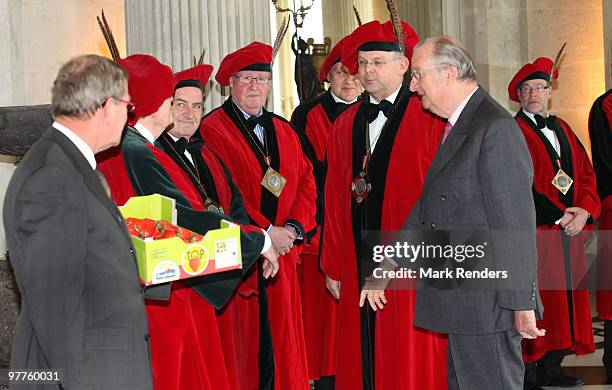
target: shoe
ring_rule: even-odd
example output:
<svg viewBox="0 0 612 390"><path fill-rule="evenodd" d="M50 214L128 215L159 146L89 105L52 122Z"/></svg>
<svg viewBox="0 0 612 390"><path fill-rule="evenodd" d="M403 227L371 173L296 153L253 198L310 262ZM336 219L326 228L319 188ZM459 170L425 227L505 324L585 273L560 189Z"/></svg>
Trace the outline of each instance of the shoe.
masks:
<svg viewBox="0 0 612 390"><path fill-rule="evenodd" d="M544 382L537 383L541 386L546 386L569 387L573 387L578 386L584 384L583 378L570 376L564 373L559 376L554 378L550 378L548 381Z"/></svg>

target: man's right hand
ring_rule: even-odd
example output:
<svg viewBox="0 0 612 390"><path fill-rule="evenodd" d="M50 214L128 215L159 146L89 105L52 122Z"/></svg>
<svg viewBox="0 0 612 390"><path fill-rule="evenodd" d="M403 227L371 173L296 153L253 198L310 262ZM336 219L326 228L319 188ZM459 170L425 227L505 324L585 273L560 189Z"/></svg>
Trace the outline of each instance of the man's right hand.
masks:
<svg viewBox="0 0 612 390"><path fill-rule="evenodd" d="M270 248L266 251L261 254L264 258L263 267L263 277L267 279L276 275L279 269L278 254L274 245L270 245Z"/></svg>
<svg viewBox="0 0 612 390"><path fill-rule="evenodd" d="M293 247L293 243L296 237L293 232L289 229L285 227L277 226L271 226L268 232L273 244L278 250L279 255L283 255L288 254L292 247Z"/></svg>
<svg viewBox="0 0 612 390"><path fill-rule="evenodd" d="M520 333L523 338L532 339L545 335L545 329L538 329L536 325L536 319L534 310L527 310L525 311L514 311L514 319L515 329Z"/></svg>
<svg viewBox="0 0 612 390"><path fill-rule="evenodd" d="M329 276L325 275L325 283L327 288L334 297L338 300L339 300L340 296L340 290L341 282L330 278Z"/></svg>

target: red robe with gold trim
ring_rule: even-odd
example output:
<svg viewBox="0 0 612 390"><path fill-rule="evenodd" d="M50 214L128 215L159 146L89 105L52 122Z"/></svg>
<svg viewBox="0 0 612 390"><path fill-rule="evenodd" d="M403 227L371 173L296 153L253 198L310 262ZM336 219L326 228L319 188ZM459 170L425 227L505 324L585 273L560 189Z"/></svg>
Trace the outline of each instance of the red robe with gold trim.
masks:
<svg viewBox="0 0 612 390"><path fill-rule="evenodd" d="M351 193L351 183L360 171L365 148L365 133L368 128L361 102L353 105L336 119L328 142L327 153L328 168L326 182L325 210L321 251L321 269L330 277L341 282L337 323L336 390L362 389L363 378L373 372L375 390L397 390L446 389L446 336L413 327L415 291L393 290L393 286L389 285L385 293L388 302L384 309L375 313L374 334L367 334L360 329L373 324L364 325L363 317L364 309L359 309L360 280L360 267L357 253L361 239L361 229L378 230L400 230L414 203L420 195L427 171L437 148L444 123L424 110L417 96L409 93L404 85L396 99L394 111L390 115L375 148L368 170L373 188L363 204L357 205ZM363 354L361 346L364 339L373 337L373 353ZM361 226L361 218L368 219L368 226ZM365 367L366 358L374 363Z"/></svg>
<svg viewBox="0 0 612 390"><path fill-rule="evenodd" d="M597 240L598 248L597 263L598 275L597 309L599 318L606 320L612 320L612 88L598 98L594 103L589 115L589 134L591 142L591 149L594 169L596 173L598 194L602 203L602 210L598 225L598 236Z"/></svg>
<svg viewBox="0 0 612 390"><path fill-rule="evenodd" d="M265 129L265 137L271 159L271 166L288 181L278 199L260 184L267 166L256 144L256 135L249 132L244 125L246 121L230 97L221 107L214 110L203 119L200 128L200 134L213 151L223 160L244 198L247 212L253 224L266 229L269 225L282 226L289 221L301 225L303 232L309 232L315 228L315 203L316 195L311 165L304 156L296 133L284 119L274 115L271 121L274 127ZM268 303L268 314L273 347L275 372L274 387L280 390L309 389L301 310L301 301L296 269L299 258L299 246L293 248L290 253L280 258L280 270L275 278L267 282L265 287Z"/></svg>
<svg viewBox="0 0 612 390"><path fill-rule="evenodd" d="M601 208L596 189L595 175L586 151L567 123L557 117L555 130L561 149L561 167L574 181L568 193L564 195L551 183L559 168L557 163L556 152L546 137L521 110L515 118L526 140L534 166L534 179L533 192L536 210L538 255L538 283L544 310L543 320L538 320L538 327L546 330L546 335L533 340L523 340L523 357L526 362L532 362L543 356L547 351L569 349L579 355L593 352L594 348L585 253L585 244L593 229L592 219L589 219L582 232L577 236L570 238L562 232L555 222L562 217L565 209L574 206L584 208L595 220L598 216Z"/></svg>
<svg viewBox="0 0 612 390"><path fill-rule="evenodd" d="M320 233L324 206L323 200L326 164L326 150L328 137L332 129L333 122L340 113L336 109L336 104L330 92L327 92L310 102L298 106L293 113L291 121L298 132L305 152L313 166L313 171L317 188L317 219L318 225L317 232L305 246L301 256L302 263L299 268L302 298L303 317L309 373L309 379L317 379L323 376L335 376L335 349L336 315L338 302L325 287L325 276L319 267Z"/></svg>
<svg viewBox="0 0 612 390"><path fill-rule="evenodd" d="M149 327L154 388L163 389L230 389L230 380L224 359L224 352L214 306L222 307L235 289L241 275L227 276L216 282L207 281L207 277L194 278L183 281L172 282L172 290L169 301L147 300L146 305ZM97 156L99 163L98 167L106 177L114 200L118 205L122 205L132 196L160 193L176 200L178 224L204 235L209 229L217 228L221 219L231 218L203 210L203 203L201 197L188 176L170 157L129 127L119 147L110 149ZM257 256L263 245L263 236L255 227L241 226L241 242L245 272Z"/></svg>

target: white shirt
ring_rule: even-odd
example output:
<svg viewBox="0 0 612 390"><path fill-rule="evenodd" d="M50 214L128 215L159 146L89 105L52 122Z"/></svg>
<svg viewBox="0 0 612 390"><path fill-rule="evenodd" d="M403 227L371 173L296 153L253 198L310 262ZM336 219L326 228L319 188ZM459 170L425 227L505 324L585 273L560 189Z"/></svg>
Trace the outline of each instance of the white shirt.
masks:
<svg viewBox="0 0 612 390"><path fill-rule="evenodd" d="M559 156L560 158L561 156L560 144L554 130L547 128L549 127L544 127L543 129L539 129L546 137L550 143L556 151ZM535 119L535 114L529 112L523 109L522 111L530 118L532 122L537 124L536 120Z"/></svg>
<svg viewBox="0 0 612 390"><path fill-rule="evenodd" d="M450 123L454 126L460 115L464 109L467 104L469 100L476 91L478 88L477 86L462 102L455 110L448 119L449 124Z"/></svg>
<svg viewBox="0 0 612 390"><path fill-rule="evenodd" d="M383 127L386 122L387 118L381 110L377 117L374 121L369 124L369 130L370 148L372 154L379 139L380 138ZM394 104L397 97L401 88L401 84L396 91L383 100L386 100L393 104ZM379 104L379 102L375 100L373 96L370 96L370 103Z"/></svg>
<svg viewBox="0 0 612 390"><path fill-rule="evenodd" d="M145 126L140 123L136 123L133 127L144 137L151 143L153 144L154 143L156 139L153 135Z"/></svg>
<svg viewBox="0 0 612 390"><path fill-rule="evenodd" d="M63 125L55 121L52 123L52 127L59 131L64 135L74 144L87 160L91 166L94 171L97 165L93 151L88 144L84 141L77 135L69 129Z"/></svg>
<svg viewBox="0 0 612 390"><path fill-rule="evenodd" d="M195 166L192 156L188 150L186 149L185 148L184 154L192 164L193 165ZM176 137L169 133L168 134L175 143L179 138Z"/></svg>
<svg viewBox="0 0 612 390"><path fill-rule="evenodd" d="M355 97L352 101L348 102L340 98L332 92L330 88L330 93L334 101L337 103L351 104L357 101L357 97Z"/></svg>

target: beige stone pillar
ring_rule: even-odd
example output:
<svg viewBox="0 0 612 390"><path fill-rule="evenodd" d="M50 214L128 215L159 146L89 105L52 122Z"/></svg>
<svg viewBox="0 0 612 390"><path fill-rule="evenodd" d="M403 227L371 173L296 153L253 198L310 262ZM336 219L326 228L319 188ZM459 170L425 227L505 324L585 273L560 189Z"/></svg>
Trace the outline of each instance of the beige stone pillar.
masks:
<svg viewBox="0 0 612 390"><path fill-rule="evenodd" d="M20 105L45 104L50 102L50 91L51 85L61 65L76 55L90 53L104 55L108 53L105 42L96 21L96 17L103 7L121 53L125 53L124 0L106 0L102 1L88 0L38 1L12 0L0 0L0 33L3 38L0 42L0 75L0 105Z"/></svg>

